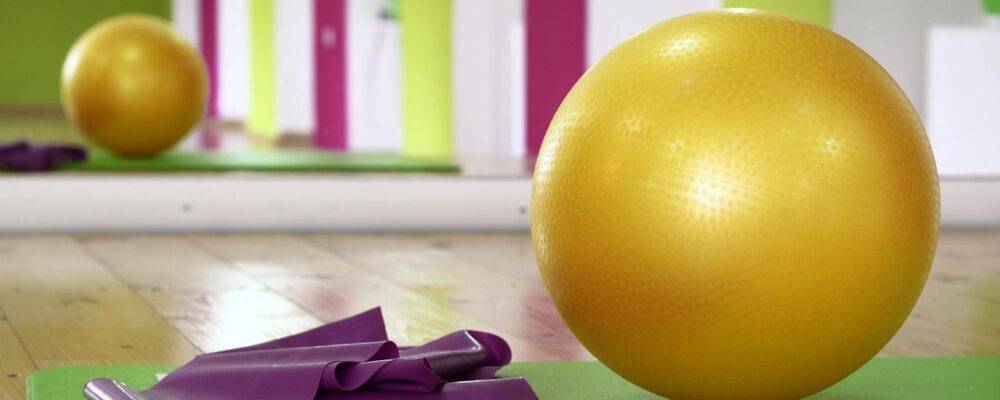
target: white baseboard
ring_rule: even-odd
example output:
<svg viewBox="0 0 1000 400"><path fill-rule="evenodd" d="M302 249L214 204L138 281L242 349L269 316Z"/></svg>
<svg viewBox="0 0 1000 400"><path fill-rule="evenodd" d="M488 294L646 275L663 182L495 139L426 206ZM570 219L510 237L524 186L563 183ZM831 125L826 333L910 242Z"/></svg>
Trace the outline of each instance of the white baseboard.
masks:
<svg viewBox="0 0 1000 400"><path fill-rule="evenodd" d="M274 231L354 231L527 230L531 180L527 177L483 177L415 175L238 175L96 175L12 176L0 178L0 233L70 232L181 232ZM946 227L1000 227L1000 180L944 180L942 184L942 225Z"/></svg>
<svg viewBox="0 0 1000 400"><path fill-rule="evenodd" d="M284 175L248 175L78 176L65 175L44 177L0 177L0 232L27 232L248 231L411 230L502 230L525 229L528 225L528 203L530 196L530 181L525 178L489 178L420 176Z"/></svg>
<svg viewBox="0 0 1000 400"><path fill-rule="evenodd" d="M966 179L950 178L941 178L941 223L944 228L995 228L1000 227L1000 176L991 178L970 178Z"/></svg>

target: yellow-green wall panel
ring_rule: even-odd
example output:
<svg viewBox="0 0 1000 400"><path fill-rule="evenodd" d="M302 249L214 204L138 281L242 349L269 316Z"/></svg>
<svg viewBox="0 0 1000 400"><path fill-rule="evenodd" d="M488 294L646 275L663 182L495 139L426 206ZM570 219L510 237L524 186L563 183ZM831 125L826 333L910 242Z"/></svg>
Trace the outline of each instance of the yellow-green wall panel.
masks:
<svg viewBox="0 0 1000 400"><path fill-rule="evenodd" d="M278 134L275 58L274 9L274 0L250 0L250 55L251 101L249 114L246 122L248 130L257 135L274 136Z"/></svg>
<svg viewBox="0 0 1000 400"><path fill-rule="evenodd" d="M723 7L753 8L777 12L793 16L807 20L826 27L831 27L831 10L832 6L830 0L724 0Z"/></svg>
<svg viewBox="0 0 1000 400"><path fill-rule="evenodd" d="M452 21L452 0L400 0L400 15L402 27L403 77L403 153L412 155L438 157L447 157L453 155L452 80Z"/></svg>

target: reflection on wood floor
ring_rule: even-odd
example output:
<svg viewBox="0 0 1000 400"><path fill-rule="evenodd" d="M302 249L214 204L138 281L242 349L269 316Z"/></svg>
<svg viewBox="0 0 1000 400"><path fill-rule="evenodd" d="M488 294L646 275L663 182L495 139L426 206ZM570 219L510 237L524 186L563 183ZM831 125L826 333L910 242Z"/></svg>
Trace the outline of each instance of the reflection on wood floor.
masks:
<svg viewBox="0 0 1000 400"><path fill-rule="evenodd" d="M22 398L25 377L38 368L86 364L181 364L197 353L241 346L293 333L379 305L386 315L390 337L403 344L417 344L454 330L467 328L497 332L511 342L517 360L583 360L591 358L563 324L545 292L536 271L528 234L394 234L296 235L0 236L0 398ZM922 298L901 331L881 353L886 356L1000 354L1000 231L955 231L943 233L936 263Z"/></svg>

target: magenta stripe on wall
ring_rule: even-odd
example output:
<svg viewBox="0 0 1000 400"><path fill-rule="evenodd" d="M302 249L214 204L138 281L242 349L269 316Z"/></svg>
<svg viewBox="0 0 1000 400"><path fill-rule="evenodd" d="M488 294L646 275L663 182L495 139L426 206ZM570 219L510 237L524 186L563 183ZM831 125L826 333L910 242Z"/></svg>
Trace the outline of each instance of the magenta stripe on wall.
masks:
<svg viewBox="0 0 1000 400"><path fill-rule="evenodd" d="M347 120L346 47L347 43L346 8L346 0L314 0L314 29L316 126L314 143L317 148L332 150L348 150L347 134Z"/></svg>
<svg viewBox="0 0 1000 400"><path fill-rule="evenodd" d="M206 120L210 121L219 118L218 95L218 47L217 10L217 0L200 0L200 9L199 16L200 32L199 43L206 67L208 79L208 95L206 111ZM219 144L219 138L215 129L203 128L200 133L200 144L205 148L217 148Z"/></svg>
<svg viewBox="0 0 1000 400"><path fill-rule="evenodd" d="M586 0L526 0L526 44L527 50L526 73L527 77L526 100L526 155L537 156L546 131L553 116L565 96L586 68Z"/></svg>

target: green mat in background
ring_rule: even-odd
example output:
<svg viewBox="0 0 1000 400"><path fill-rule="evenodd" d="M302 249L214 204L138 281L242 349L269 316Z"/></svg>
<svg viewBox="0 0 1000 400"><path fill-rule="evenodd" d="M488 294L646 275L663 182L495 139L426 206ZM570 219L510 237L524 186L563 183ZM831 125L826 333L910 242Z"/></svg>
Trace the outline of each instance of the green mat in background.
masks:
<svg viewBox="0 0 1000 400"><path fill-rule="evenodd" d="M459 172L459 167L452 162L389 154L373 154L339 153L302 150L280 150L236 152L230 153L202 152L178 152L168 153L152 159L123 159L98 150L92 150L87 162L79 164L69 164L63 169L79 171L140 172L223 172L240 171L263 172Z"/></svg>
<svg viewBox="0 0 1000 400"><path fill-rule="evenodd" d="M877 358L843 381L823 392L808 399L812 400L846 400L850 399L895 400L1000 400L1000 357L961 357L957 358ZM524 376L542 400L619 399L639 400L659 398L630 384L596 362L547 362L543 363L515 363L499 372L504 376ZM47 369L36 372L28 378L28 400L82 400L82 386L93 377L104 377L119 380L139 390L147 388L157 381L156 375L168 372L173 367L157 366L86 366Z"/></svg>

